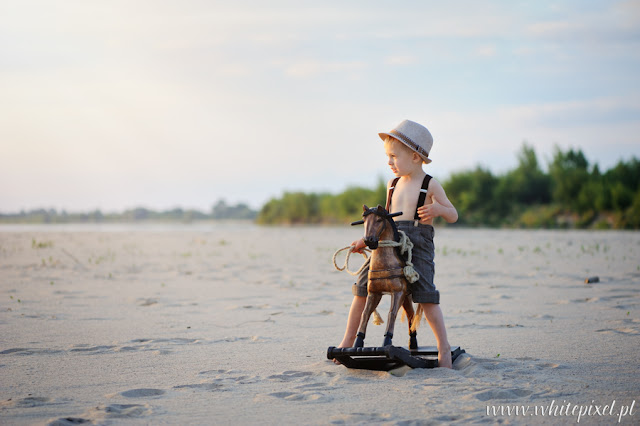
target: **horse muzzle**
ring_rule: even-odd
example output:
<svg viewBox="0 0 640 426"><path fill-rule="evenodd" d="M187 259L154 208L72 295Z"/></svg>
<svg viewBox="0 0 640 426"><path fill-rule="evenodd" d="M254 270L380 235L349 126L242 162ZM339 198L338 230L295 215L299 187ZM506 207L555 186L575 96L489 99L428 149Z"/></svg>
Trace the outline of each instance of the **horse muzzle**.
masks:
<svg viewBox="0 0 640 426"><path fill-rule="evenodd" d="M378 248L378 242L379 244L378 238L365 238L364 241L368 248L372 250L374 250Z"/></svg>

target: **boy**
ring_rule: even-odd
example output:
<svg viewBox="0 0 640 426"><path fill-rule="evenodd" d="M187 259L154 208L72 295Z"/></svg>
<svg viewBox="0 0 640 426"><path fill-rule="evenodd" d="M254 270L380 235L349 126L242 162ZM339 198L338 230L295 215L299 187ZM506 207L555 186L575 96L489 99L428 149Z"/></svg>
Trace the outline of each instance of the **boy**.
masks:
<svg viewBox="0 0 640 426"><path fill-rule="evenodd" d="M404 213L395 219L398 229L404 231L414 244L413 259L414 267L421 277L418 281L409 285L414 303L420 303L430 326L436 338L438 350L438 366L452 368L450 345L448 341L442 312L439 305L439 294L433 283L434 270L433 219L442 216L448 223L455 223L458 218L457 210L448 199L442 186L423 171L422 166L431 162L428 156L433 143L432 135L424 126L406 119L388 133L378 133L383 142L390 168L396 178L389 181L388 186L387 210L391 213L400 211ZM354 342L367 295L368 268L358 276L358 281L353 287L354 298L350 310L345 333L342 341L338 347L351 347ZM360 253L366 246L363 239L353 241L351 251ZM420 198L421 191L427 195Z"/></svg>

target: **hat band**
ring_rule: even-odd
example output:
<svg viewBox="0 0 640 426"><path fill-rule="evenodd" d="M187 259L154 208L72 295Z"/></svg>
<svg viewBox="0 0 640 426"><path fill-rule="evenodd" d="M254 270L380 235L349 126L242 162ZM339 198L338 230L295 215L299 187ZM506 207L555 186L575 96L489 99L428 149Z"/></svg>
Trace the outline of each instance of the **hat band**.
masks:
<svg viewBox="0 0 640 426"><path fill-rule="evenodd" d="M429 154L420 146L414 142L408 137L395 129L393 129L390 133L395 135L396 136L409 146L420 154L426 156L424 157L428 157Z"/></svg>

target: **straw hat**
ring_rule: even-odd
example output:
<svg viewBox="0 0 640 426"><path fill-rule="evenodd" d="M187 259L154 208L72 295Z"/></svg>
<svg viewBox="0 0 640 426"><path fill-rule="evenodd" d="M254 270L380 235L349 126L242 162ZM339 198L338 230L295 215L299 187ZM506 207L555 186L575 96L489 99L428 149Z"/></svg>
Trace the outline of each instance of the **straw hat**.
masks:
<svg viewBox="0 0 640 426"><path fill-rule="evenodd" d="M387 136L393 137L403 143L418 154L422 158L424 163L427 164L432 161L428 156L433 144L433 140L432 136L427 128L415 122L409 120L405 120L388 133L379 133L380 139L385 140Z"/></svg>

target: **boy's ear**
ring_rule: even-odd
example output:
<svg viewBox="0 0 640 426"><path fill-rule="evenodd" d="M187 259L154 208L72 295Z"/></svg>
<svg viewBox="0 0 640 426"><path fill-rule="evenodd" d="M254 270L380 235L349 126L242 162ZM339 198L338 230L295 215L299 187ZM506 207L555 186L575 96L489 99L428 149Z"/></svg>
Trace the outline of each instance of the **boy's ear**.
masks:
<svg viewBox="0 0 640 426"><path fill-rule="evenodd" d="M413 161L416 161L422 163L423 160L422 159L416 152L413 152Z"/></svg>

